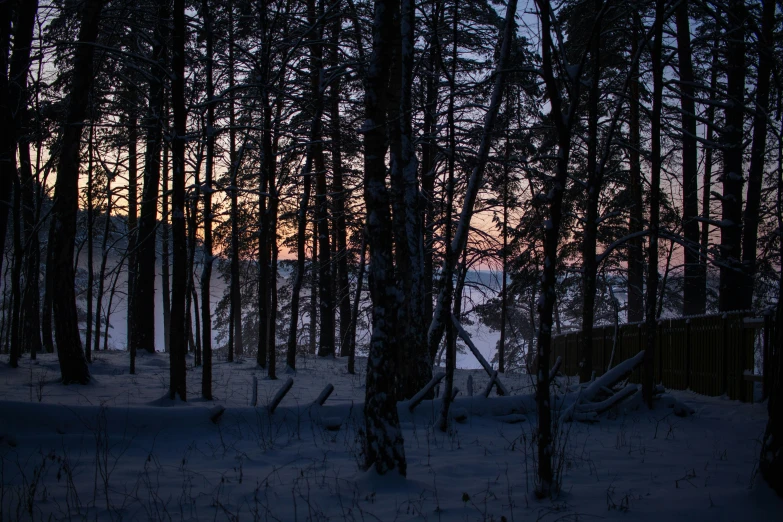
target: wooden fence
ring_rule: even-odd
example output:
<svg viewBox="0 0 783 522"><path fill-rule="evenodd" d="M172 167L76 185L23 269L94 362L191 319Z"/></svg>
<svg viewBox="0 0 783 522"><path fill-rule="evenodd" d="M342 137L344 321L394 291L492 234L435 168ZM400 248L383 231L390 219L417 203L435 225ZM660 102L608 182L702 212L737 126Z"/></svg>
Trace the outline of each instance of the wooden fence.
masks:
<svg viewBox="0 0 783 522"><path fill-rule="evenodd" d="M688 389L709 396L727 395L732 400L753 401L753 381L755 349L758 337L766 356L770 339L774 339L774 322L745 312L674 319L658 320L655 355L655 380L668 388L682 390ZM615 344L615 326L601 326L593 328L592 347L593 369L599 376L608 369L614 348L613 366L646 348L646 327L643 323L622 325L617 328ZM561 369L567 375L577 375L580 333L573 332L552 337L552 362L559 356L563 359ZM638 369L631 377L632 382L640 382L642 373Z"/></svg>

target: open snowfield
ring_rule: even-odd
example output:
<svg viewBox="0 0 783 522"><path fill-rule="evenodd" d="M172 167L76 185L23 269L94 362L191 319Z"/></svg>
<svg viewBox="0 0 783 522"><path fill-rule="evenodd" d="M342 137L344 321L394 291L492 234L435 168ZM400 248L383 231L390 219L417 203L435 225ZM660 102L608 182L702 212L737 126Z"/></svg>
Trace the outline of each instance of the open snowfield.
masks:
<svg viewBox="0 0 783 522"><path fill-rule="evenodd" d="M346 359L300 359L292 390L271 416L265 407L289 376L281 372L279 381L266 381L251 359L240 363L215 362L214 403L200 401L200 372L188 359L188 404L167 400L168 357L163 354L138 356L137 375L129 376L126 352L99 353L91 367L95 382L87 386L59 386L57 359L47 354L32 362L25 357L19 369L10 369L5 355L0 364L0 520L184 520L373 521L424 520L435 521L676 520L783 521L783 503L755 473L761 435L766 421L766 405L751 405L684 392L672 393L697 412L682 419L663 405L653 411L611 411L594 424L568 423L560 432L555 463L563 472L562 492L556 500L537 500L533 495L535 471L535 413L530 396L532 382L527 375L503 376L511 398L480 397L488 378L482 370L458 370L455 384L462 390L454 406L467 412L467 418L446 435L433 426L440 401L425 401L411 414L399 403L408 465L408 478L381 476L359 470L361 414L364 391L363 359L355 376L345 373ZM336 388L322 408L311 404L329 382ZM258 377L258 408L251 407L253 376ZM215 424L209 419L217 404L227 408ZM472 375L476 397L467 398L467 376Z"/></svg>

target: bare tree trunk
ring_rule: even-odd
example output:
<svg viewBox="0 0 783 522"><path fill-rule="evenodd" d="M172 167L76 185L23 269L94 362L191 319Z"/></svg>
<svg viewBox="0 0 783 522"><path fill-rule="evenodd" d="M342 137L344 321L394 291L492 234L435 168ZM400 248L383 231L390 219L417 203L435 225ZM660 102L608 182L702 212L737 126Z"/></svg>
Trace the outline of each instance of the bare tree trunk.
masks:
<svg viewBox="0 0 783 522"><path fill-rule="evenodd" d="M342 140L340 108L340 91L341 83L339 75L331 81L329 98L331 151L332 163L333 219L336 245L335 259L336 265L336 298L339 312L340 356L348 355L348 335L350 331L351 319L351 304L349 295L350 291L348 268L347 229L346 211L345 207L347 196L343 178ZM339 60L339 48L342 20L341 16L334 16L331 26L330 40L328 50L328 67L337 67Z"/></svg>
<svg viewBox="0 0 783 522"><path fill-rule="evenodd" d="M580 383L590 382L593 368L592 352L593 346L592 338L595 310L595 298L597 282L597 273L596 248L598 228L598 205L603 182L603 174L597 158L598 150L598 127L600 88L600 74L601 70L600 55L601 23L597 17L591 37L590 48L592 67L591 83L588 98L587 173L587 208L582 243L582 282L583 302L581 332L579 348L579 367ZM603 0L593 0L593 10L596 15L602 10Z"/></svg>
<svg viewBox="0 0 783 522"><path fill-rule="evenodd" d="M323 94L324 90L322 64L314 45L310 49L310 91L313 97L309 137L305 161L301 174L303 180L302 193L297 219L297 259L291 298L291 315L287 343L287 354L286 359L287 367L291 370L295 370L295 364L301 288L304 278L306 258L306 242L307 210L310 197L315 151L315 141L317 136L321 136L321 119L323 112ZM312 309L310 315L311 335L314 335L314 314ZM314 0L308 0L308 13L315 10ZM314 242L313 261L315 265L317 246ZM317 242L317 232L314 238Z"/></svg>
<svg viewBox="0 0 783 522"><path fill-rule="evenodd" d="M449 424L448 420L453 391L454 372L456 364L456 338L453 325L450 320L454 298L453 277L456 260L459 256L452 245L453 225L452 211L454 194L456 149L456 130L454 114L455 110L456 84L456 70L458 54L458 22L459 4L454 2L452 20L452 51L451 62L452 66L448 76L449 88L449 96L447 118L448 135L449 139L448 174L445 199L445 249L443 274L440 283L438 302L433 323L442 318L445 323L446 343L445 347L446 359L446 375L438 424L440 430L446 432Z"/></svg>
<svg viewBox="0 0 783 522"><path fill-rule="evenodd" d="M270 252L269 213L267 209L267 187L271 187L275 184L271 178L274 173L274 166L275 159L272 152L271 108L270 104L268 83L270 55L267 16L266 2L262 2L259 8L261 30L259 52L260 62L259 79L262 102L262 112L264 124L262 134L262 157L258 183L259 187L258 206L259 235L258 260L258 322L257 363L259 367L265 368L267 364L267 354L270 349L268 329L269 325L269 304L270 298L269 277Z"/></svg>
<svg viewBox="0 0 783 522"><path fill-rule="evenodd" d="M430 48L425 79L425 88L426 94L423 121L423 137L421 171L421 219L424 232L424 316L427 320L433 316L432 294L433 290L433 252L435 219L434 212L434 187L436 172L437 145L436 141L439 70L440 63L439 56L440 48L435 46L439 40L437 34L442 7L440 1L436 0L432 4L431 20L428 37ZM434 355L430 351L430 365Z"/></svg>
<svg viewBox="0 0 783 522"><path fill-rule="evenodd" d="M318 305L318 283L319 277L318 252L319 248L318 239L318 225L315 220L313 223L312 242L311 282L310 300L309 327L309 353L316 354L317 348L317 330L319 310Z"/></svg>
<svg viewBox="0 0 783 522"><path fill-rule="evenodd" d="M757 76L755 111L753 119L753 138L748 180L747 201L743 217L742 238L742 252L743 276L741 309L749 310L753 308L753 298L756 267L758 232L760 221L759 213L761 204L767 134L767 123L769 107L770 75L772 70L773 60L775 17L775 3L771 0L764 0L761 19L762 23Z"/></svg>
<svg viewBox="0 0 783 522"><path fill-rule="evenodd" d="M100 349L101 313L103 301L104 287L104 279L106 275L106 267L108 260L108 239L110 231L112 205L113 201L112 198L111 185L112 177L107 178L106 193L107 202L101 246L101 262L98 274L98 287L96 295L95 320L95 325L94 344L93 351L97 353Z"/></svg>
<svg viewBox="0 0 783 522"><path fill-rule="evenodd" d="M705 134L706 142L703 147L704 163L702 198L702 218L700 243L701 253L700 261L705 275L704 286L705 299L706 299L707 287L709 241L711 205L711 194L712 172L714 152L715 107L712 103L706 107L705 124L706 129ZM710 93L715 93L717 88L718 72L718 51L719 43L717 39L713 44L713 51L710 76Z"/></svg>
<svg viewBox="0 0 783 522"><path fill-rule="evenodd" d="M395 0L375 0L372 33L372 53L369 63L366 83L364 141L364 196L367 215L367 235L370 251L370 288L373 304L371 341L367 367L364 413L365 423L363 442L364 469L374 468L379 475L396 470L402 476L406 475L406 464L403 439L397 411L395 389L399 358L403 355L396 336L395 313L396 294L392 251L393 237L389 194L386 187L387 93L390 66L387 48L399 29L394 14L399 11L399 2Z"/></svg>
<svg viewBox="0 0 783 522"><path fill-rule="evenodd" d="M30 67L30 58L33 32L38 4L37 0L18 3L14 47L10 65L9 97L12 105L18 107L15 117L16 123L15 133L18 137L19 171L21 187L22 218L24 225L25 248L24 285L21 305L22 309L22 351L29 351L32 359L36 359L36 353L41 351L39 279L40 265L40 256L35 199L35 185L30 156L30 139L27 78Z"/></svg>
<svg viewBox="0 0 783 522"><path fill-rule="evenodd" d="M643 229L643 207L641 161L640 85L638 61L634 59L630 73L631 77L629 103L629 139L630 143L629 152L629 189L631 197L631 204L628 229L630 235L639 232ZM643 241L641 236L628 241L628 289L627 322L634 323L642 321L644 317L644 262ZM631 56L637 56L639 51L638 46L639 34L637 16L634 16L631 51Z"/></svg>
<svg viewBox="0 0 783 522"><path fill-rule="evenodd" d="M720 284L719 307L721 311L738 310L743 305L742 288L744 281L744 270L741 262L743 187L743 149L744 99L746 70L744 32L746 13L744 0L730 0L726 19L727 23L726 35L727 41L726 71L728 101L725 111L725 120L721 135L723 146L723 181L720 258Z"/></svg>
<svg viewBox="0 0 783 522"><path fill-rule="evenodd" d="M135 293L136 277L138 268L137 264L138 214L137 202L138 198L137 187L138 172L137 167L137 150L138 132L136 115L128 113L128 210L127 217L128 237L127 250L128 262L127 285L126 326L127 345L130 357L130 374L135 374L135 367L136 345L133 339L135 328L133 321L133 298Z"/></svg>
<svg viewBox="0 0 783 522"><path fill-rule="evenodd" d="M212 193L215 147L215 134L214 130L215 112L213 71L214 58L213 45L214 36L212 25L211 0L202 0L201 11L204 27L206 50L206 95L208 103L206 121L206 145L203 222L204 231L203 244L203 266L200 283L201 287L202 309L202 345L203 349L202 370L202 397L206 400L212 400L212 346L211 293L211 278L213 262L212 225L213 214ZM233 46L233 41L228 44Z"/></svg>
<svg viewBox="0 0 783 522"><path fill-rule="evenodd" d="M550 2L546 0L536 0L541 25L542 45L542 73L551 107L552 120L557 133L558 151L555 175L547 198L549 202L549 217L544 226L544 264L541 282L541 295L537 303L539 318L537 337L538 365L538 378L536 384L536 398L538 414L537 450L538 458L538 482L536 494L540 497L549 497L556 486L552 464L552 423L549 386L550 382L549 373L553 312L555 301L556 271L561 224L563 215L563 196L568 178L568 167L571 145L571 131L578 105L581 82L582 64L577 67L576 74L570 75L570 96L567 101L562 98L559 81L555 76L556 59L552 25L553 15Z"/></svg>
<svg viewBox="0 0 783 522"><path fill-rule="evenodd" d="M21 185L18 176L14 172L13 181L13 239L13 254L11 284L11 298L12 302L10 351L9 364L12 368L18 368L18 361L21 356L20 316L21 310L21 288L20 281L23 263L23 251L20 220L21 214Z"/></svg>
<svg viewBox="0 0 783 522"><path fill-rule="evenodd" d="M187 398L185 356L186 352L185 309L185 300L187 288L187 250L185 224L185 141L186 137L185 88L185 41L186 33L184 0L174 0L173 25L172 71L173 75L171 90L174 121L174 136L172 140L174 167L172 185L173 270L172 279L170 342L170 388L169 395L172 400L178 395L184 402Z"/></svg>
<svg viewBox="0 0 783 522"><path fill-rule="evenodd" d="M164 349L166 353L170 353L171 298L170 285L170 246L169 191L168 187L169 171L168 167L169 163L168 147L164 142L163 147L162 176L161 213L161 280L163 312L164 342Z"/></svg>
<svg viewBox="0 0 783 522"><path fill-rule="evenodd" d="M94 122L91 117L88 144L87 191L87 278L86 300L87 308L85 342L85 357L88 363L92 362L91 354L92 338L93 304L94 268L93 248L94 244L93 239L94 229L93 188L94 190L93 174Z"/></svg>
<svg viewBox="0 0 783 522"><path fill-rule="evenodd" d="M760 454L759 469L762 476L778 495L783 497L783 326L783 274L780 275L778 287L778 300L776 312L776 321L775 336L772 353L772 360L768 366L773 373L769 378L770 390L767 407L769 416ZM783 233L783 167L780 152L783 152L783 138L779 137L778 150L777 197L777 221L778 233ZM783 267L783 243L779 243L779 262Z"/></svg>
<svg viewBox="0 0 783 522"><path fill-rule="evenodd" d="M649 222L650 234L648 248L648 261L646 307L645 316L647 345L644 355L643 386L643 396L648 408L652 408L654 381L654 367L657 332L656 302L658 289L659 275L658 270L659 258L660 195L661 153L661 122L663 79L662 46L665 9L665 0L656 0L654 28L654 39L652 47L652 55L653 87L651 121L651 176L650 215Z"/></svg>
<svg viewBox="0 0 783 522"><path fill-rule="evenodd" d="M163 141L164 99L164 70L169 13L167 0L158 0L156 22L153 40L151 60L159 66L150 73L149 84L149 105L145 124L146 135L145 163L143 172L144 184L142 193L141 208L136 237L136 266L131 313L134 334L131 340L134 351L142 349L155 354L155 278L156 266L158 191L161 174L160 158Z"/></svg>
<svg viewBox="0 0 783 522"><path fill-rule="evenodd" d="M231 185L230 189L231 243L230 288L230 310L229 317L230 327L228 354L229 363L234 361L234 355L243 355L242 312L240 286L238 214L238 194L237 177L241 159L237 158L236 151L236 119L233 89L235 85L235 70L234 45L229 45L229 86L232 91L229 107L230 135ZM233 0L228 5L229 17L229 41L234 42Z"/></svg>
<svg viewBox="0 0 783 522"><path fill-rule="evenodd" d="M55 188L53 250L53 268L57 275L53 280L53 307L57 348L63 384L77 383L84 384L90 382L90 373L85 359L79 332L75 292L73 260L78 205L79 152L81 135L93 78L93 63L94 47L92 43L97 39L98 27L103 2L99 0L85 0L82 8L78 42L74 58L74 66L70 88L70 95L67 118L62 133L62 141Z"/></svg>
<svg viewBox="0 0 783 522"><path fill-rule="evenodd" d="M684 257L683 315L694 315L703 314L706 309L706 268L700 261L698 210L698 150L697 150L694 76L691 53L690 33L688 9L688 0L683 0L676 9L677 41L679 60L682 138L683 218L683 232L685 242Z"/></svg>

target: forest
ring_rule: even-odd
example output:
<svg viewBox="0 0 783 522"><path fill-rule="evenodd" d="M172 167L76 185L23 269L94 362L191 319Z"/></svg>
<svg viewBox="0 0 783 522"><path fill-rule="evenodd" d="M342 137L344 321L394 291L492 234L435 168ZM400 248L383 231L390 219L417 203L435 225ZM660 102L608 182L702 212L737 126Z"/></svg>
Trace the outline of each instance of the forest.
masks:
<svg viewBox="0 0 783 522"><path fill-rule="evenodd" d="M269 423L279 403L289 413L305 407L280 400L316 366L353 386L354 399L339 422L322 411L316 425L344 431L352 418L359 470L409 477L410 425L428 403L427 437L453 437L474 407L510 422L528 421L529 433L514 443L532 455L532 499L555 499L562 493L569 425L598 422L598 416L653 415L665 403L678 416L699 418L701 399L690 384L671 394L663 376L663 319L723 319L723 395L733 399L725 372L735 371L752 401L763 379L762 402L743 411L765 425L753 450L753 469L783 498L783 4L769 0L134 0L0 0L0 119L0 409L4 419L22 411L16 402L56 386L71 399L124 374L115 389L131 389L154 368L172 412L202 402L216 427L225 425L226 388L241 380L257 407L259 386L269 392L286 382L264 412ZM639 353L597 358L595 344L623 325L639 325ZM762 324L764 340L750 340L749 363L730 361L728 325ZM486 372L475 373L504 398L480 401L458 360L475 357ZM106 486L103 517L122 518L106 460L115 447L106 442L103 465L93 456ZM13 489L30 469L16 461L17 478L1 478L0 522L24 489ZM104 403L84 416L95 419L96 448L113 437ZM554 351L557 337L575 334L576 364L570 366ZM0 457L6 466L13 436L0 423ZM34 489L26 494L29 518L44 517ZM460 505L495 521L464 493ZM309 520L350 517L315 513L308 499ZM64 494L70 520L77 484ZM634 495L617 502L608 508L626 512ZM36 372L51 362L55 380ZM316 402L320 408L332 392L325 390Z"/></svg>

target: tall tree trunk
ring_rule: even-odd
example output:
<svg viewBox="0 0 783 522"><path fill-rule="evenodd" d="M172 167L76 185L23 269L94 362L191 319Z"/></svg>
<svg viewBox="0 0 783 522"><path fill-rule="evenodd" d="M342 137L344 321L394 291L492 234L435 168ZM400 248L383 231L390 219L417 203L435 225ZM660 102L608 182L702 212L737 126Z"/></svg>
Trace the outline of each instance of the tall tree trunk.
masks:
<svg viewBox="0 0 783 522"><path fill-rule="evenodd" d="M126 331L127 341L130 357L130 373L135 375L135 364L136 346L133 339L136 330L133 321L133 298L135 294L136 278L138 268L137 263L138 213L137 202L138 198L137 183L138 178L137 165L137 145L138 137L137 120L135 114L128 114L128 212L127 216L128 236L128 267L127 284Z"/></svg>
<svg viewBox="0 0 783 522"><path fill-rule="evenodd" d="M401 141L399 174L401 179L401 189L403 216L401 243L398 248L404 255L409 269L401 273L403 305L400 309L405 314L401 318L403 341L407 351L405 355L410 368L405 372L408 376L404 393L406 398L411 397L432 378L432 368L427 345L427 326L425 313L426 283L424 261L424 237L421 210L421 195L419 189L418 169L412 125L412 93L414 58L415 0L401 0L401 35L400 58L401 65L400 128Z"/></svg>
<svg viewBox="0 0 783 522"><path fill-rule="evenodd" d="M170 353L171 298L170 285L170 230L169 207L169 190L168 186L169 172L169 149L165 142L162 146L163 150L162 170L161 207L161 279L163 314L164 342L164 349L166 353ZM167 119L164 115L164 124Z"/></svg>
<svg viewBox="0 0 783 522"><path fill-rule="evenodd" d="M206 400L212 400L212 347L211 296L211 278L213 262L212 225L213 212L212 197L212 191L215 149L215 111L213 69L214 60L213 45L214 36L212 27L211 0L202 0L201 13L203 20L206 43L206 95L208 103L206 121L206 145L203 222L204 231L203 244L203 268L201 276L202 318L202 342L203 350L202 373L202 397Z"/></svg>
<svg viewBox="0 0 783 522"><path fill-rule="evenodd" d="M317 225L318 255L318 285L320 329L319 342L317 353L318 357L335 356L335 315L334 298L332 288L330 234L328 207L326 175L321 126L317 128L318 134L313 136L314 144L314 164L316 179L315 209L315 221ZM314 0L309 0L308 5L308 22L311 26L317 24L314 33L316 43L311 45L311 55L314 67L322 76L324 71L323 48L322 42L323 32L323 24L316 20L323 18L324 10L324 0L319 1L316 9ZM328 85L319 85L319 98L317 102L323 112L324 100L324 91Z"/></svg>
<svg viewBox="0 0 783 522"><path fill-rule="evenodd" d="M291 308L291 315L287 343L286 363L289 370L295 370L301 287L304 280L306 261L306 248L307 212L311 189L316 137L321 135L321 118L323 111L323 93L322 70L317 66L322 65L318 59L315 46L310 47L310 92L313 97L312 112L305 162L301 171L302 183L302 194L297 216L297 255L296 268L292 287ZM314 18L310 13L315 11L314 0L308 0L307 6L308 12L308 19ZM314 335L314 314L311 309L311 335ZM316 260L315 255L317 243L313 253L313 264ZM314 233L314 240L318 235Z"/></svg>
<svg viewBox="0 0 783 522"><path fill-rule="evenodd" d="M312 244L311 281L310 301L309 326L309 353L316 354L317 346L317 334L318 314L319 310L318 305L318 283L319 277L318 252L319 248L318 239L318 225L316 221L313 221Z"/></svg>
<svg viewBox="0 0 783 522"><path fill-rule="evenodd" d="M93 180L94 132L95 125L91 117L88 144L87 191L87 278L86 300L87 308L85 342L85 357L88 363L92 362L91 354L92 338L93 304L94 268L94 243L93 239L94 231L94 219L93 196L94 184Z"/></svg>
<svg viewBox="0 0 783 522"><path fill-rule="evenodd" d="M723 163L722 186L723 184L720 257L720 284L719 307L721 311L736 310L742 308L742 286L744 282L744 271L741 263L743 186L743 138L745 78L746 74L744 33L746 10L743 0L730 0L726 19L727 23L726 36L727 42L726 71L728 100L726 105L724 126L721 132Z"/></svg>
<svg viewBox="0 0 783 522"><path fill-rule="evenodd" d="M82 130L93 80L93 62L94 48L103 0L85 0L82 8L78 42L75 55L66 123L63 128L60 155L58 164L53 213L55 221L53 239L53 267L57 275L53 280L53 306L57 347L62 380L64 384L76 383L85 384L90 381L90 373L85 359L79 332L75 290L75 277L73 263L78 205L79 153Z"/></svg>
<svg viewBox="0 0 783 522"><path fill-rule="evenodd" d="M21 356L20 314L21 310L21 288L20 281L23 263L23 251L20 220L21 214L21 185L18 176L14 172L13 181L13 253L11 284L11 298L12 302L11 321L11 333L9 365L13 368L18 368L18 361Z"/></svg>
<svg viewBox="0 0 783 522"><path fill-rule="evenodd" d="M0 152L0 253L5 253L5 243L8 226L8 213L12 206L13 179L16 175L16 140L12 132L3 131ZM9 55L12 27L12 5L10 1L0 3L0 116L4 129L14 129L13 116L11 110L8 75L9 69ZM0 278L2 278L2 264L4 255L0 255Z"/></svg>
<svg viewBox="0 0 783 522"><path fill-rule="evenodd" d="M665 0L656 0L655 8L654 37L652 48L653 94L652 98L651 129L650 213L649 222L650 234L648 248L647 290L645 311L646 335L646 349L644 355L643 388L643 396L648 407L652 409L654 381L654 367L657 332L656 302L658 289L659 275L658 271L659 257L660 198L661 150L661 124L663 77L662 46L665 9Z"/></svg>
<svg viewBox="0 0 783 522"><path fill-rule="evenodd" d="M685 242L684 261L683 315L696 315L706 313L706 276L705 267L700 261L700 236L698 218L698 149L697 151L694 75L692 62L688 8L688 0L683 0L676 9L677 43L679 63L682 139L683 224L683 233Z"/></svg>
<svg viewBox="0 0 783 522"><path fill-rule="evenodd" d="M571 131L578 105L581 77L581 65L570 79L571 89L569 100L563 101L558 80L555 76L556 58L554 50L551 3L547 0L536 0L541 25L542 45L542 71L547 93L552 109L552 120L557 133L558 151L555 175L547 198L549 202L549 218L544 225L544 265L541 280L541 295L537 303L539 319L537 334L538 366L538 377L536 385L536 398L538 414L537 452L538 456L538 475L537 496L549 497L555 488L552 461L552 428L549 383L550 349L552 332L553 312L555 301L556 271L561 224L563 215L563 196L568 178L568 168L571 145Z"/></svg>
<svg viewBox="0 0 783 522"><path fill-rule="evenodd" d="M454 385L454 372L456 364L456 339L451 317L454 298L453 278L456 261L459 256L452 245L453 229L453 210L455 175L456 147L455 102L456 94L456 77L458 53L458 22L459 4L454 2L452 20L452 39L451 68L448 75L449 91L449 97L447 115L447 123L449 144L448 161L448 173L445 200L445 244L444 267L439 289L438 304L433 321L443 321L446 335L446 373L442 403L438 424L441 431L446 432L448 428L448 420Z"/></svg>
<svg viewBox="0 0 783 522"><path fill-rule="evenodd" d="M434 205L434 188L436 173L437 141L436 143L438 87L440 67L438 38L437 33L440 20L441 2L437 0L432 3L431 22L428 36L430 47L425 78L425 102L423 120L423 135L421 171L421 219L424 232L424 315L425 319L431 318L433 314L432 295L434 278L433 273L433 253L435 218Z"/></svg>
<svg viewBox="0 0 783 522"><path fill-rule="evenodd" d="M38 4L37 0L17 3L17 18L15 26L14 43L10 64L9 79L9 96L11 107L16 107L15 120L15 134L18 140L19 168L24 239L25 245L24 286L21 305L22 309L22 351L29 351L32 359L36 359L36 353L41 351L39 285L40 257L35 198L35 183L30 156L30 139L27 78L30 67L30 58L33 32Z"/></svg>
<svg viewBox="0 0 783 522"><path fill-rule="evenodd" d="M451 31L452 44L451 59L451 69L448 74L449 90L449 98L448 111L446 115L446 124L448 128L449 138L448 175L446 183L446 212L444 229L445 245L446 250L443 261L444 270L440 280L440 286L438 296L438 304L433 321L439 320L444 322L446 333L446 378L443 388L443 405L441 409L438 424L439 429L445 432L449 426L449 411L451 407L451 398L454 388L454 371L457 364L457 353L456 338L454 334L454 326L451 321L452 308L454 304L454 272L456 261L459 257L452 244L453 226L452 210L454 203L454 173L456 166L457 140L457 130L454 118L454 108L457 91L456 85L459 20L459 6L455 1L453 8Z"/></svg>
<svg viewBox="0 0 783 522"><path fill-rule="evenodd" d="M157 65L150 74L149 85L149 105L145 124L146 136L145 164L143 173L144 183L136 237L136 267L131 312L134 334L131 340L134 351L142 349L155 354L155 277L156 267L158 188L160 183L161 171L160 159L163 140L164 80L162 72L165 64L169 12L167 0L158 0L156 23L153 39L151 60Z"/></svg>
<svg viewBox="0 0 783 522"><path fill-rule="evenodd" d="M498 369L499 373L504 373L506 366L506 352L505 348L506 342L507 302L508 253L509 249L508 242L509 186L510 157L511 151L511 140L507 134L504 155L502 192L502 228L501 232L502 238L501 265L501 288L500 303L501 307L500 314L500 336L497 347Z"/></svg>
<svg viewBox="0 0 783 522"><path fill-rule="evenodd" d="M172 204L173 258L170 338L170 388L169 395L172 400L178 395L184 402L187 398L185 356L186 352L185 309L185 294L187 290L187 252L185 224L185 143L186 137L185 86L185 41L186 33L184 0L174 0L173 22L172 77L171 87L174 124L174 136L172 140L173 157Z"/></svg>
<svg viewBox="0 0 783 522"><path fill-rule="evenodd" d="M643 207L641 161L640 84L638 60L633 60L630 73L631 77L629 104L629 189L631 200L628 230L630 235L634 234L643 230ZM644 263L643 240L640 236L628 241L627 257L628 271L628 290L627 323L636 323L642 321L644 317ZM639 52L639 33L637 19L634 15L631 55L636 56Z"/></svg>
<svg viewBox="0 0 783 522"><path fill-rule="evenodd" d="M772 372L769 380L770 390L767 407L769 416L760 454L759 469L762 476L778 495L783 497L783 326L783 273L778 281L778 301L776 311L776 320L775 337L773 341L772 360L769 366ZM783 138L778 137L778 150L777 197L777 225L779 234L783 234L783 161L780 154L783 150ZM779 264L783 267L783 243L779 243Z"/></svg>
<svg viewBox="0 0 783 522"><path fill-rule="evenodd" d="M590 43L590 52L593 69L588 97L587 176L587 205L582 244L582 282L583 300L579 363L580 382L584 383L589 382L593 368L592 354L593 350L592 330L594 322L598 264L596 260L596 249L598 226L598 206L603 183L603 174L597 158L598 150L598 128L601 66L600 59L601 22L597 17ZM593 10L596 15L601 11L603 0L593 0Z"/></svg>
<svg viewBox="0 0 783 522"><path fill-rule="evenodd" d="M112 205L112 198L111 185L112 177L108 177L106 187L106 193L107 203L104 221L104 226L102 234L101 251L101 262L98 274L98 287L96 297L94 339L94 346L93 351L97 353L100 349L101 313L102 309L106 270L109 252L107 246L110 232Z"/></svg>
<svg viewBox="0 0 783 522"><path fill-rule="evenodd" d="M705 122L706 129L705 134L706 142L703 146L704 164L702 195L702 218L700 243L701 253L700 261L705 275L704 285L705 301L707 292L707 282L710 226L709 222L711 211L711 193L713 160L714 156L715 108L714 104L709 104L706 109ZM718 58L718 51L719 43L717 39L713 44L713 50L711 64L709 97L717 91L718 71L719 67Z"/></svg>
<svg viewBox="0 0 783 522"><path fill-rule="evenodd" d="M339 314L340 350L340 355L345 356L348 352L348 335L350 331L351 317L350 287L349 283L346 205L347 194L343 178L342 140L340 108L340 90L341 84L340 77L338 76L331 81L329 99L332 172L333 216L336 249L335 253L336 271L336 297ZM339 49L342 21L341 16L335 16L331 25L330 39L328 50L328 67L336 67L339 62ZM333 0L339 5L340 0Z"/></svg>
<svg viewBox="0 0 783 522"><path fill-rule="evenodd" d="M234 45L229 45L229 87L232 91L229 106L229 129L231 172L230 203L231 234L230 239L231 248L229 302L230 309L229 316L229 335L228 358L229 362L233 362L235 354L240 356L243 352L242 317L241 296L240 289L238 213L238 188L237 184L238 172L241 160L236 153L236 121L234 95L233 91L235 84L235 68ZM229 19L229 41L234 43L234 30L233 1L229 1L228 7Z"/></svg>
<svg viewBox="0 0 783 522"><path fill-rule="evenodd" d="M269 213L267 208L268 188L273 186L274 182L270 179L273 169L274 160L272 153L271 107L269 97L269 86L270 38L267 26L267 15L266 2L262 2L259 8L261 30L259 52L259 71L262 105L262 112L264 125L262 135L262 159L259 174L258 218L259 222L258 273L258 321L257 364L262 368L266 368L269 348L269 318L270 284L269 275L270 253Z"/></svg>
<svg viewBox="0 0 783 522"><path fill-rule="evenodd" d="M753 309L753 298L756 269L757 245L762 186L764 171L767 134L767 124L769 105L770 75L772 70L773 60L775 17L775 2L771 0L764 0L761 21L762 26L760 35L755 108L753 120L753 137L748 180L747 201L743 217L742 238L742 269L741 309L748 310Z"/></svg>
<svg viewBox="0 0 783 522"><path fill-rule="evenodd" d="M396 338L394 271L392 251L393 237L389 194L386 187L387 93L390 66L387 48L399 29L394 15L399 9L399 2L395 0L375 0L372 32L372 51L367 72L365 103L364 148L364 197L367 215L367 234L370 251L370 288L373 304L371 341L367 367L364 413L365 425L363 443L364 469L374 468L379 475L394 471L406 476L406 464L403 440L397 410L395 388L401 349Z"/></svg>

